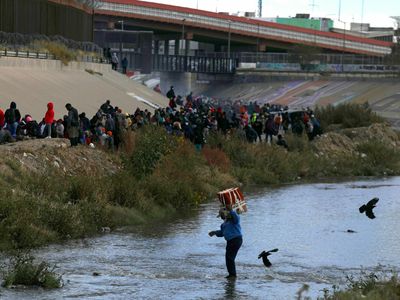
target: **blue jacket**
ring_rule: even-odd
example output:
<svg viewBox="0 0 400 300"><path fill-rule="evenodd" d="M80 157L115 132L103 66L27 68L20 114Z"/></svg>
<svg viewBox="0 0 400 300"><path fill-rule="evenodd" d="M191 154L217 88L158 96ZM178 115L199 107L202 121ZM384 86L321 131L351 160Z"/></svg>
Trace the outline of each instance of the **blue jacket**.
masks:
<svg viewBox="0 0 400 300"><path fill-rule="evenodd" d="M238 237L242 237L240 222L240 218L238 214L233 210L230 211L230 215L221 225L221 229L216 231L215 232L216 236L219 237L223 237L228 241Z"/></svg>

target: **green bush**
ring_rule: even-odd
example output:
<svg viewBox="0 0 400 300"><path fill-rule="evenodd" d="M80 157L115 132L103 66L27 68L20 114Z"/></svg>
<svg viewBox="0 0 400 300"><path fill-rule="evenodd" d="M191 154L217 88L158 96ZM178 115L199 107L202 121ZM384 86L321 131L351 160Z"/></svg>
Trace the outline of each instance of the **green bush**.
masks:
<svg viewBox="0 0 400 300"><path fill-rule="evenodd" d="M129 171L138 179L142 179L146 176L151 174L154 169L161 158L175 150L178 144L178 139L171 136L166 133L165 129L157 126L148 126L141 129L135 137L135 146L131 154L128 158L127 165Z"/></svg>
<svg viewBox="0 0 400 300"><path fill-rule="evenodd" d="M148 193L158 204L163 205L167 204L171 205L175 208L188 207L193 207L204 201L214 190L210 191L209 188L212 184L212 179L207 175L209 174L205 160L201 155L194 150L194 146L190 143L184 141L175 151L170 153L162 158L151 176L146 181L146 188Z"/></svg>
<svg viewBox="0 0 400 300"><path fill-rule="evenodd" d="M20 178L20 182L15 184L12 189L1 189L0 194L0 249L11 248L29 248L39 246L51 242L59 241L68 238L79 238L99 231L100 227L110 227L112 218L108 206L106 198L107 195L103 178L91 177L65 177L60 174L55 173L50 176L33 176L25 175Z"/></svg>
<svg viewBox="0 0 400 300"><path fill-rule="evenodd" d="M331 105L324 107L317 107L314 112L317 118L320 120L322 129L323 129L324 133L330 125L335 124L340 124L342 128L349 128L364 127L369 126L375 123L380 123L384 122L384 119L375 114L367 104L359 105L361 104L348 103L344 103L336 106Z"/></svg>
<svg viewBox="0 0 400 300"><path fill-rule="evenodd" d="M135 208L139 210L144 213L148 213L154 203L151 197L146 197L144 188L145 182L141 182L136 179L137 178L127 171L122 171L110 177L110 183L108 195L108 199L110 204L130 208Z"/></svg>
<svg viewBox="0 0 400 300"><path fill-rule="evenodd" d="M397 274L393 273L389 276L383 272L371 273L361 272L360 277L347 276L347 286L345 289L341 290L334 286L332 291L325 289L323 300L359 300L363 299L370 300L384 300L388 299L395 300L400 300L400 282Z"/></svg>
<svg viewBox="0 0 400 300"><path fill-rule="evenodd" d="M42 262L38 264L34 262L34 258L28 254L19 254L12 258L9 265L8 269L4 273L4 280L1 286L9 288L14 285L35 286L44 287L42 288L49 289L60 288L62 285L62 278L54 272L55 267L51 268L46 262Z"/></svg>
<svg viewBox="0 0 400 300"><path fill-rule="evenodd" d="M357 146L357 150L361 155L365 156L362 158L363 164L364 175L392 175L397 174L400 170L400 152L393 147L388 146L384 144L379 140L370 140L372 141L367 141Z"/></svg>

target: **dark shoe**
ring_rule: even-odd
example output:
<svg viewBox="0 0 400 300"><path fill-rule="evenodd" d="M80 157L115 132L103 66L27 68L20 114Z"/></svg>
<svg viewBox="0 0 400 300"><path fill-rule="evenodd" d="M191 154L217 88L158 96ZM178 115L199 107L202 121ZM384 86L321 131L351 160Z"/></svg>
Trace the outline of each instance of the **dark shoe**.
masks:
<svg viewBox="0 0 400 300"><path fill-rule="evenodd" d="M231 274L225 277L227 279L236 279L236 275L231 275Z"/></svg>

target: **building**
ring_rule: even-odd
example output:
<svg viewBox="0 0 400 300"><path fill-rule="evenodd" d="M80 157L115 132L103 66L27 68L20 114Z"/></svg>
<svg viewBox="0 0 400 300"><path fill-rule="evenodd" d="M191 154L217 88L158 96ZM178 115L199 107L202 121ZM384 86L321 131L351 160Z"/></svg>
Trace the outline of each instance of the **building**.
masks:
<svg viewBox="0 0 400 300"><path fill-rule="evenodd" d="M334 21L328 18L310 18L310 14L296 14L296 17L289 18L285 18L277 17L276 19L276 23L281 24L289 25L299 27L316 30L325 31L330 31L333 26Z"/></svg>
<svg viewBox="0 0 400 300"><path fill-rule="evenodd" d="M359 37L368 38L389 42L394 42L395 29L391 27L371 27L369 23L350 23L350 30L345 30L345 34L347 35ZM343 34L344 30L339 28L332 28L330 31Z"/></svg>

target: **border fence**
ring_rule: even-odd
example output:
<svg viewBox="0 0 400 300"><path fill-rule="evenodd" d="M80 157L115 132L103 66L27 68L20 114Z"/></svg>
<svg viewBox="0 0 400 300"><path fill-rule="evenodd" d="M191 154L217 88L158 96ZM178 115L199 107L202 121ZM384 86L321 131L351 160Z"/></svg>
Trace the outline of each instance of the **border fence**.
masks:
<svg viewBox="0 0 400 300"><path fill-rule="evenodd" d="M78 41L93 41L93 17L91 12L80 7L75 0L52 1L48 0L0 0L0 31L9 32L15 32L23 34L41 34L49 36L60 35Z"/></svg>

